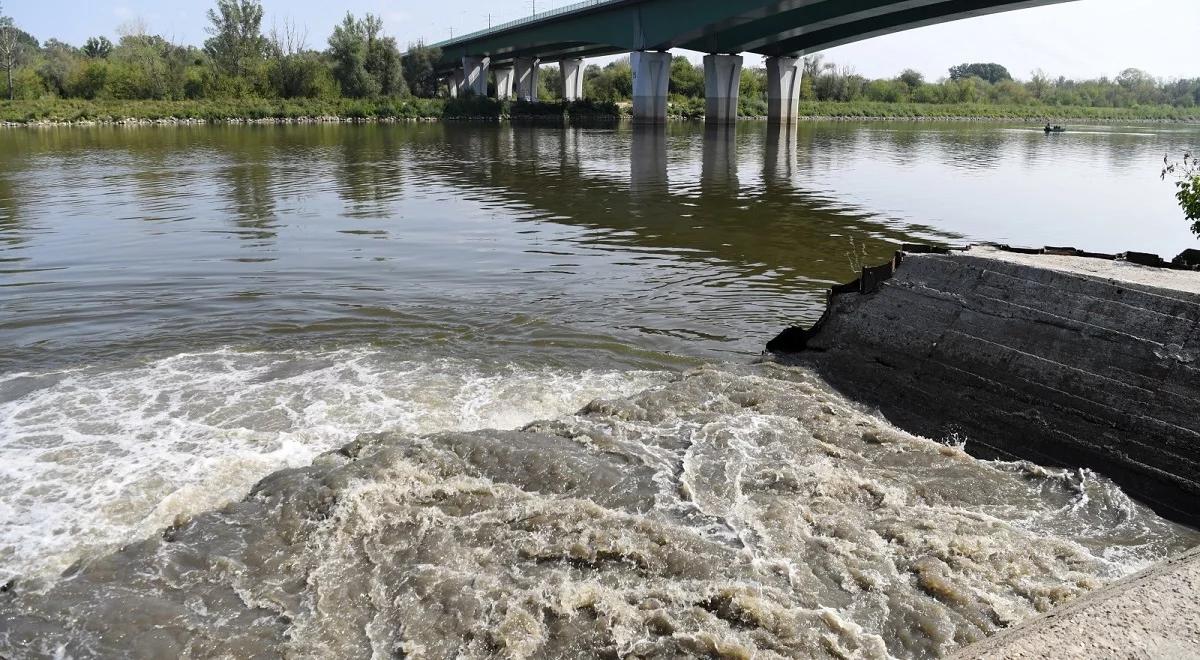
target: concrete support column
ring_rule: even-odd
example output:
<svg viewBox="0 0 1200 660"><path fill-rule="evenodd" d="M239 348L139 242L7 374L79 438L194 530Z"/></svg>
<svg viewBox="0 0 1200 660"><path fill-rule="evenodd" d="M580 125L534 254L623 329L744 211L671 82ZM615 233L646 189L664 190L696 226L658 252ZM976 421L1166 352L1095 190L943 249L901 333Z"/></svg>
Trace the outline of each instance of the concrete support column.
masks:
<svg viewBox="0 0 1200 660"><path fill-rule="evenodd" d="M457 69L451 77L449 82L450 94L450 98L456 98L465 94L465 72L461 69Z"/></svg>
<svg viewBox="0 0 1200 660"><path fill-rule="evenodd" d="M797 122L801 82L801 72L799 68L800 57L766 57L768 108L768 122L790 124Z"/></svg>
<svg viewBox="0 0 1200 660"><path fill-rule="evenodd" d="M507 100L513 98L514 82L514 68L510 67L494 68L496 87L496 97L501 100Z"/></svg>
<svg viewBox="0 0 1200 660"><path fill-rule="evenodd" d="M743 60L742 56L709 54L704 57L706 104L706 123L732 123L737 121L740 83Z"/></svg>
<svg viewBox="0 0 1200 660"><path fill-rule="evenodd" d="M564 101L575 101L583 99L583 86L584 60L580 58L568 59L560 61L560 68L562 85L561 96Z"/></svg>
<svg viewBox="0 0 1200 660"><path fill-rule="evenodd" d="M488 74L490 59L486 57L463 57L463 93L467 95L487 96Z"/></svg>
<svg viewBox="0 0 1200 660"><path fill-rule="evenodd" d="M514 61L514 90L517 99L527 101L536 101L538 93L538 70L539 62L538 58L520 57Z"/></svg>
<svg viewBox="0 0 1200 660"><path fill-rule="evenodd" d="M640 123L665 123L667 119L667 97L670 78L671 54L666 52L639 51L631 53L631 62L633 73L633 111L634 121Z"/></svg>

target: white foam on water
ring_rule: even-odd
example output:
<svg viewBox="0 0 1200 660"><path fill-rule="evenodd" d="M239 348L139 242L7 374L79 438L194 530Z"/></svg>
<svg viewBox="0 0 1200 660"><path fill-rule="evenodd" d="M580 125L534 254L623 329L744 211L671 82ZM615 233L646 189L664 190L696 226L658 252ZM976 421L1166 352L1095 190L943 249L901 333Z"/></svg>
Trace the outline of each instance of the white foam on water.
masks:
<svg viewBox="0 0 1200 660"><path fill-rule="evenodd" d="M0 517L0 582L14 576L50 581L77 560L154 533L179 517L208 510L243 497L257 480L278 469L307 465L315 456L353 440L359 433L393 431L420 434L439 431L518 427L532 421L571 413L595 398L623 397L665 381L668 374L642 371L608 372L496 366L455 359L411 361L379 349L345 349L325 352L244 352L225 350L177 355L129 368L92 367L49 373L0 374Z"/></svg>

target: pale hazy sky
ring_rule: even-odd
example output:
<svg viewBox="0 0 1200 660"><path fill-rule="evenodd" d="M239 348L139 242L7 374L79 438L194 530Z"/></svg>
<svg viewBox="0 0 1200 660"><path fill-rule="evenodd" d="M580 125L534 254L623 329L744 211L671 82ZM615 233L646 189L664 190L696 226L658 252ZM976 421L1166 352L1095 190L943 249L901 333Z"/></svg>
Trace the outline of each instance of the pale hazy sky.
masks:
<svg viewBox="0 0 1200 660"><path fill-rule="evenodd" d="M833 61L854 66L858 72L872 77L891 76L910 65L932 78L944 76L949 66L967 61L994 61L1005 65L1020 79L1039 67L1052 76L1084 77L1113 76L1128 67L1139 67L1161 77L1200 77L1200 58L1196 57L1195 42L1200 29L1200 0L1079 0L1069 3L1000 14L929 27L831 49L826 55ZM323 48L334 23L348 10L358 13L372 12L384 17L386 29L403 44L423 39L429 43L449 37L451 27L457 35L487 26L489 11L496 24L531 13L532 0L345 0L335 3L306 0L263 0L267 24L289 18L308 29L310 47ZM184 43L198 44L204 40L205 12L211 3L201 0L2 0L4 13L14 16L19 25L40 39L55 37L78 45L91 34L114 35L119 24L135 17L143 19L151 31ZM539 12L572 3L568 0L536 0Z"/></svg>

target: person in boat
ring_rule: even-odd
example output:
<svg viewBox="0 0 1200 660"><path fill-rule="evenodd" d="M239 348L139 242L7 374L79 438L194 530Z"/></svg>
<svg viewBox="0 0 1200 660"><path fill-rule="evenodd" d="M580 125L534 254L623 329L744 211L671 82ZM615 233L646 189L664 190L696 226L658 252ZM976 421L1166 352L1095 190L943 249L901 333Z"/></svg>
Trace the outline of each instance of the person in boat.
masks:
<svg viewBox="0 0 1200 660"><path fill-rule="evenodd" d="M1044 129L1047 134L1052 132L1053 130L1052 126L1048 121Z"/></svg>

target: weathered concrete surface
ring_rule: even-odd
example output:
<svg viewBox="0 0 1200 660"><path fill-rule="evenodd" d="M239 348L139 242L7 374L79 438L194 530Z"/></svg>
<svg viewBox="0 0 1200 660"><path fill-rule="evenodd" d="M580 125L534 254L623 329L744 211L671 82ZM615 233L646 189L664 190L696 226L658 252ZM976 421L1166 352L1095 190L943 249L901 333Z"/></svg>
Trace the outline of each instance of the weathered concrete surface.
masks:
<svg viewBox="0 0 1200 660"><path fill-rule="evenodd" d="M1127 263L1077 257L1021 255L977 248L963 253L905 255L890 280L891 268L863 273L869 294L833 294L827 315L813 332L794 332L773 342L772 351L792 345L805 350L788 359L811 365L846 395L875 406L897 426L932 438L966 440L968 452L984 457L1024 458L1044 464L1090 467L1105 474L1170 518L1195 525L1200 519L1200 273L1149 268Z"/></svg>
<svg viewBox="0 0 1200 660"><path fill-rule="evenodd" d="M1174 559L1163 562L1143 572L1085 596L1047 615L1029 621L964 649L953 657L961 659L1014 659L1037 658L1075 659L1129 658L1164 659L1200 658L1200 548Z"/></svg>

